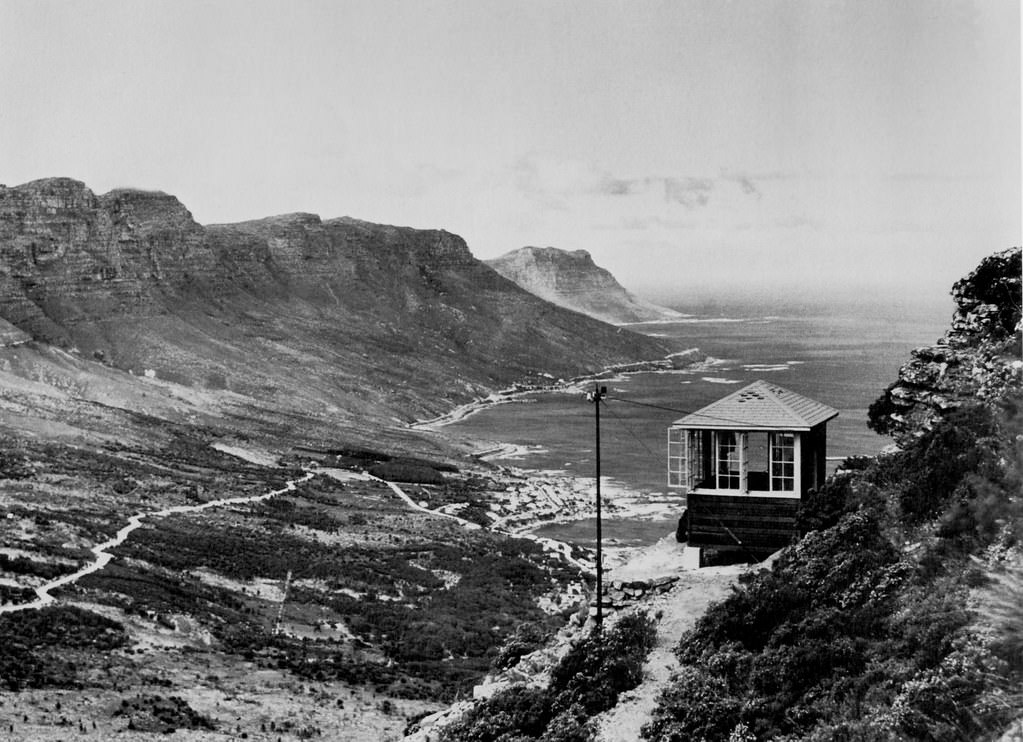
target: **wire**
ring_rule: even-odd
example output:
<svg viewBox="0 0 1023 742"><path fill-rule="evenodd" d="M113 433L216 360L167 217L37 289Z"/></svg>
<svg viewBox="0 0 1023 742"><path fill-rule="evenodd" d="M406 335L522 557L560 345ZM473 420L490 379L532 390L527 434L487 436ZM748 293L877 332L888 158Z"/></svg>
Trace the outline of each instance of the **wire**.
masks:
<svg viewBox="0 0 1023 742"><path fill-rule="evenodd" d="M605 409L622 424L627 431L650 455L656 458L660 458L663 454L654 452L633 430L625 421L621 416L614 412L613 408L605 405Z"/></svg>
<svg viewBox="0 0 1023 742"><path fill-rule="evenodd" d="M686 410L648 403L639 402L622 398L614 397L607 395L603 398L633 405L656 409L663 410L685 415L696 414L693 410ZM724 417L712 415L700 412L700 417L712 420L733 423L742 426L748 425L748 422L741 421Z"/></svg>

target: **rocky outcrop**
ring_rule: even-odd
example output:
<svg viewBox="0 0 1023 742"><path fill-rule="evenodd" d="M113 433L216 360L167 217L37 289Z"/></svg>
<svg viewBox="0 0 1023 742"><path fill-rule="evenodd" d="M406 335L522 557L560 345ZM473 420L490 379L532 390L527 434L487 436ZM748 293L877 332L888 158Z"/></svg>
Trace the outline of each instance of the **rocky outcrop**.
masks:
<svg viewBox="0 0 1023 742"><path fill-rule="evenodd" d="M203 227L173 195L121 189L97 197L82 182L56 177L0 190L0 320L37 340L60 346L119 368L191 386L230 390L295 412L381 419L424 417L516 381L588 373L619 362L662 357L667 350L655 341L549 305L508 281L474 258L462 238L447 232L378 225L348 218L324 220L313 214L291 214L235 224Z"/></svg>
<svg viewBox="0 0 1023 742"><path fill-rule="evenodd" d="M930 428L935 420L971 400L996 400L1023 382L1023 361L1021 355L1021 249L1017 247L989 256L970 274L956 283L951 292L957 306L949 330L935 345L912 350L912 360L901 368L897 379L870 408L870 424L876 431L899 437L918 434Z"/></svg>
<svg viewBox="0 0 1023 742"><path fill-rule="evenodd" d="M552 303L613 324L623 324L649 321L677 319L681 316L678 312L638 299L621 286L610 272L596 265L586 250L570 252L551 247L525 247L486 262L498 272L528 291Z"/></svg>

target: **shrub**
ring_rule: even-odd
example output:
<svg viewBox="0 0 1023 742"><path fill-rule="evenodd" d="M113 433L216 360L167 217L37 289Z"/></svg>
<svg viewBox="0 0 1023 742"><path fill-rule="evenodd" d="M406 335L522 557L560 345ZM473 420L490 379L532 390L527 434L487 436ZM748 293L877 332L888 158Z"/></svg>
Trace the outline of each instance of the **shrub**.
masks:
<svg viewBox="0 0 1023 742"><path fill-rule="evenodd" d="M499 670L505 669L515 666L522 657L538 649L549 636L543 627L534 622L525 622L518 627L514 635L500 650L492 665L494 669Z"/></svg>
<svg viewBox="0 0 1023 742"><path fill-rule="evenodd" d="M535 739L543 734L552 716L550 696L545 689L518 685L502 690L483 703L478 704L457 722L444 728L439 738L444 742L509 742L514 739Z"/></svg>
<svg viewBox="0 0 1023 742"><path fill-rule="evenodd" d="M441 739L446 742L510 742L539 739L545 742L585 742L593 737L592 716L613 707L620 693L636 687L642 679L642 665L654 643L656 622L645 613L625 615L605 631L596 628L574 645L553 670L548 689L514 686L477 705L460 720L442 731Z"/></svg>
<svg viewBox="0 0 1023 742"><path fill-rule="evenodd" d="M558 695L557 707L563 710L575 705L581 706L587 713L596 714L612 707L621 693L637 686L642 681L642 665L656 638L656 621L644 612L623 616L607 631L594 630L567 653L552 671L550 690Z"/></svg>
<svg viewBox="0 0 1023 742"><path fill-rule="evenodd" d="M439 471L427 465L397 461L376 464L368 470L371 475L384 480L397 482L440 485L445 483L445 478Z"/></svg>
<svg viewBox="0 0 1023 742"><path fill-rule="evenodd" d="M998 432L993 412L985 406L977 404L956 410L900 453L880 459L875 476L878 483L892 487L895 491L900 512L907 523L916 524L935 517L948 506L961 483L968 473L987 473L997 476L997 469L992 452L991 438Z"/></svg>
<svg viewBox="0 0 1023 742"><path fill-rule="evenodd" d="M655 742L674 742L682 740L705 740L709 742L728 739L740 716L742 705L739 699L732 695L722 679L691 666L683 666L658 699L658 705L650 721L642 729L642 738Z"/></svg>

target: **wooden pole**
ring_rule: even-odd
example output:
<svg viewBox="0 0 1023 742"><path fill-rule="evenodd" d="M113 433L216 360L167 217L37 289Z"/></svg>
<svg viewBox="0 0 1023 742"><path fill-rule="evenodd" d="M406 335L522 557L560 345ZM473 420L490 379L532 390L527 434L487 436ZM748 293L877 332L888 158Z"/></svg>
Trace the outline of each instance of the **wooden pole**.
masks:
<svg viewBox="0 0 1023 742"><path fill-rule="evenodd" d="M600 416L599 412L601 400L606 394L606 387L596 386L591 398L595 411L595 460L596 500L596 592L597 600L596 623L598 631L602 628L603 616L603 574L602 551L602 513L601 490L601 457L600 434Z"/></svg>

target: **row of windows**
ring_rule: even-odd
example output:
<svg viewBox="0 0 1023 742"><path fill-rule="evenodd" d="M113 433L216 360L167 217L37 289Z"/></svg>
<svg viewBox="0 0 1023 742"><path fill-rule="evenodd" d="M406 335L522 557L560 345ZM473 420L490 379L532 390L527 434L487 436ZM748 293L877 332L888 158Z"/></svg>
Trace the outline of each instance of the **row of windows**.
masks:
<svg viewBox="0 0 1023 742"><path fill-rule="evenodd" d="M722 431L714 433L712 465L713 486L718 489L743 490L748 488L742 477L762 472L763 478L770 474L770 491L793 491L795 487L795 434L789 433L753 434L760 436L751 461L750 434ZM693 489L705 481L702 431L669 429L668 446L668 483L670 487L685 487Z"/></svg>

